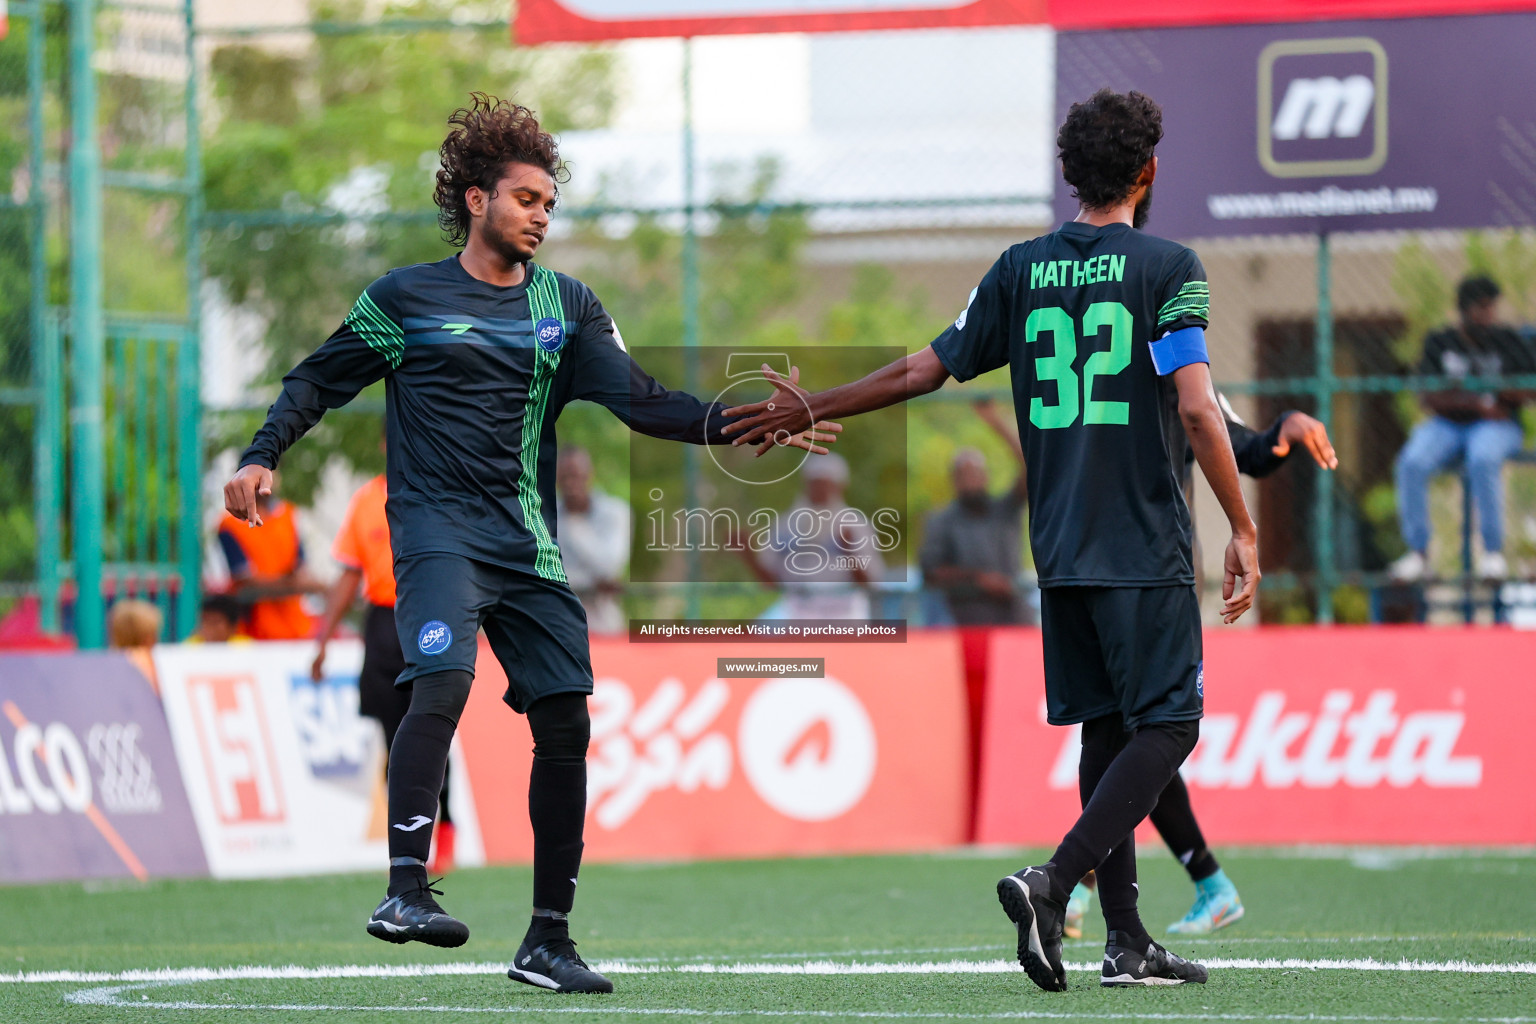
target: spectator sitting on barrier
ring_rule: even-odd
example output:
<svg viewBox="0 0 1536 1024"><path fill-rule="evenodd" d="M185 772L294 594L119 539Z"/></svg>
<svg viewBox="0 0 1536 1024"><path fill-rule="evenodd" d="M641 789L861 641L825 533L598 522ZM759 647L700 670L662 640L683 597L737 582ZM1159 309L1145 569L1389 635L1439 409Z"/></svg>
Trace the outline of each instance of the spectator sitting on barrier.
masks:
<svg viewBox="0 0 1536 1024"><path fill-rule="evenodd" d="M107 620L109 645L122 651L142 672L157 695L160 691L150 648L159 641L163 624L163 614L157 606L145 601L133 599L120 599L112 605Z"/></svg>
<svg viewBox="0 0 1536 1024"><path fill-rule="evenodd" d="M1402 534L1409 550L1389 568L1395 578L1411 582L1425 575L1431 528L1428 497L1429 480L1437 473L1463 461L1484 545L1476 567L1479 576L1486 579L1504 579L1508 570L1503 551L1503 463L1522 448L1523 436L1518 413L1529 392L1504 389L1486 383L1471 387L1458 386L1423 394L1423 403L1432 415L1415 427L1397 460L1395 471L1397 498ZM1487 276L1472 276L1462 280L1456 292L1460 323L1427 335L1419 374L1459 380L1536 372L1536 358L1514 331L1495 322L1500 287Z"/></svg>
<svg viewBox="0 0 1536 1024"><path fill-rule="evenodd" d="M230 593L214 593L206 596L200 604L199 624L193 634L188 638L188 642L215 643L246 641L252 639L242 631L244 608L240 601Z"/></svg>
<svg viewBox="0 0 1536 1024"><path fill-rule="evenodd" d="M629 559L631 536L630 510L628 504L592 486L593 469L590 456L584 448L574 446L560 449L556 477L559 548L567 580L585 608L589 633L618 633L624 630L624 615L618 599L622 591L622 576Z"/></svg>
<svg viewBox="0 0 1536 1024"><path fill-rule="evenodd" d="M1023 454L1017 434L1009 428L990 398L975 402L976 414L1007 443L1018 467L1018 475L1007 490L995 496L989 492L989 475L984 455L976 448L962 448L954 457L950 468L957 498L928 519L921 554L925 585L942 590L954 621L961 626L1018 624L1027 621L1026 607L1019 590L1017 576L1021 563L1022 537L1027 488Z"/></svg>
<svg viewBox="0 0 1536 1024"><path fill-rule="evenodd" d="M764 619L870 619L871 613L868 585L884 576L884 565L869 518L843 500L849 481L849 466L841 456L830 454L806 460L799 469L803 491L780 518L780 526L764 550L757 550L743 537L734 538L729 545L740 553L760 582L783 589L783 597L763 614Z"/></svg>
<svg viewBox="0 0 1536 1024"><path fill-rule="evenodd" d="M307 639L315 633L316 619L304 608L302 594L325 592L326 587L309 572L297 524L297 514L292 505L273 496L258 496L258 510L265 527L260 530L249 529L244 521L226 514L218 529L219 544L227 562L235 596L249 605L247 624L251 637L258 640Z"/></svg>

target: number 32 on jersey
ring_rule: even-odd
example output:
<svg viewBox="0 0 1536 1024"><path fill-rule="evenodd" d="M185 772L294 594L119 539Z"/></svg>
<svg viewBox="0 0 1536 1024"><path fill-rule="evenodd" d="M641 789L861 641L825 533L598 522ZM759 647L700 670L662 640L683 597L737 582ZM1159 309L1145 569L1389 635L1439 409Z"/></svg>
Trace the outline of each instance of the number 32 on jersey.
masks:
<svg viewBox="0 0 1536 1024"><path fill-rule="evenodd" d="M1109 330L1109 349L1096 351L1084 361L1080 377L1074 366L1077 358L1079 331L1070 314L1060 306L1034 309L1028 316L1025 326L1027 343L1034 344L1048 333L1053 337L1053 353L1034 358L1036 380L1056 382L1058 395L1055 404L1048 404L1040 397L1034 397L1030 404L1030 422L1039 429L1057 429L1074 425L1081 411L1083 424L1128 424L1128 402L1093 399L1094 378L1118 375L1130 365L1133 318L1129 310L1120 302L1102 301L1090 305L1082 318L1081 337L1095 337Z"/></svg>

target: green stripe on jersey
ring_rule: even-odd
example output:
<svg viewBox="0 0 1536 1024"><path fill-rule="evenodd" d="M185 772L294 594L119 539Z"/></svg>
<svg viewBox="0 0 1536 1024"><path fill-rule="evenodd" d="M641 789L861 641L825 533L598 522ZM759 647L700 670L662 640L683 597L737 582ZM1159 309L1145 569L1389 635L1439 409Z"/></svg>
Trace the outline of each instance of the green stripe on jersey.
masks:
<svg viewBox="0 0 1536 1024"><path fill-rule="evenodd" d="M1158 323L1160 324L1187 317L1209 320L1210 285L1205 281L1189 281L1182 285L1176 295L1163 306L1158 315Z"/></svg>
<svg viewBox="0 0 1536 1024"><path fill-rule="evenodd" d="M523 431L520 455L521 471L518 481L518 494L525 521L536 542L535 571L540 577L567 583L558 547L550 533L542 515L542 500L537 487L537 467L542 430L552 384L564 346L554 352L547 351L536 340L533 347L535 364L523 418ZM564 324L563 307L555 274L545 268L529 263L533 276L527 291L531 314L535 324L544 319L554 319Z"/></svg>
<svg viewBox="0 0 1536 1024"><path fill-rule="evenodd" d="M380 353L386 360L391 369L397 369L403 357L404 345L402 327L391 320L371 299L365 290L359 297L344 323L364 339L369 346Z"/></svg>

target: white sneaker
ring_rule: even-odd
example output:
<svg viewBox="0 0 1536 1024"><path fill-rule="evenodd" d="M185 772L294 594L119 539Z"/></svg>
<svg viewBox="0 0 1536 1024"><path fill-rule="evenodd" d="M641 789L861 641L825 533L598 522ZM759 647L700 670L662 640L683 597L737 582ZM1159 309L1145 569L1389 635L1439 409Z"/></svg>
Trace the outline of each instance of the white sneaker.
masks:
<svg viewBox="0 0 1536 1024"><path fill-rule="evenodd" d="M1422 578L1426 570L1426 559L1423 553L1415 551L1410 551L1391 564L1388 568L1389 573L1393 579L1404 582L1413 582Z"/></svg>
<svg viewBox="0 0 1536 1024"><path fill-rule="evenodd" d="M1508 574L1508 567L1506 559L1501 552L1483 552L1480 556L1477 563L1477 573L1479 578L1487 580L1504 580Z"/></svg>

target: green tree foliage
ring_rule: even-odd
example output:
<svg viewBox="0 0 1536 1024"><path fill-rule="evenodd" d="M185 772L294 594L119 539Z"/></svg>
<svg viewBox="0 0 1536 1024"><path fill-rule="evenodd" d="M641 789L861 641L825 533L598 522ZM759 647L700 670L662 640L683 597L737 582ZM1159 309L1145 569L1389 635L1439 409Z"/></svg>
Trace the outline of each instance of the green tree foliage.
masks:
<svg viewBox="0 0 1536 1024"><path fill-rule="evenodd" d="M0 43L0 453L0 562L0 581L29 579L34 571L35 537L32 504L32 427L34 415L28 392L32 384L31 329L31 212L25 204L32 184L28 162L31 141L28 124L27 55L32 19L12 18L8 37Z"/></svg>

